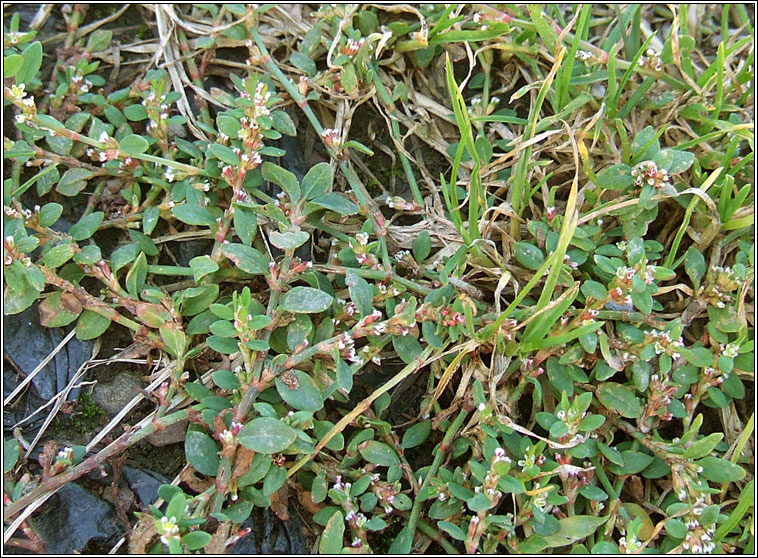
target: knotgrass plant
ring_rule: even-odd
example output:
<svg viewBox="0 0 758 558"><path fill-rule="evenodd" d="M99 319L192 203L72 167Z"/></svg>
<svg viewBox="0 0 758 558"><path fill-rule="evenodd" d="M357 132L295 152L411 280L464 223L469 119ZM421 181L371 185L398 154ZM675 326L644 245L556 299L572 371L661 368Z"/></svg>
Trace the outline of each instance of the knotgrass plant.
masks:
<svg viewBox="0 0 758 558"><path fill-rule="evenodd" d="M4 138L4 312L11 315L38 304L42 326L73 327L78 339L98 339L112 328L128 328L134 341L127 354L161 363L147 393L156 409L120 431L123 412L86 446L64 447L48 437L36 464L29 456L45 430L29 445L20 431L4 441L5 544L40 550L43 544L28 519L56 491L169 425L186 423L186 469L139 518L129 543L131 552L224 552L246 533L239 528L257 506L284 516L296 505L317 533L312 550L322 552L459 552L712 552L753 550L753 412L743 403L754 381L754 250L753 21L743 6L505 6L324 6L313 14L298 6L205 5L133 7L150 15L155 57L140 61L141 47L109 48L123 31L100 28L119 19L125 7L90 25L85 5L60 9L68 34L36 41L35 31L21 32L18 13L4 30L4 108L16 121ZM284 135L301 137L311 167L299 177L276 142ZM170 246L193 239L212 240L209 250L179 266ZM396 152L408 193L382 183L384 154ZM118 81L121 52L146 69ZM221 68L230 81L206 91L206 82ZM53 65L44 62L45 45L62 40ZM382 371L378 385L365 377Z"/></svg>

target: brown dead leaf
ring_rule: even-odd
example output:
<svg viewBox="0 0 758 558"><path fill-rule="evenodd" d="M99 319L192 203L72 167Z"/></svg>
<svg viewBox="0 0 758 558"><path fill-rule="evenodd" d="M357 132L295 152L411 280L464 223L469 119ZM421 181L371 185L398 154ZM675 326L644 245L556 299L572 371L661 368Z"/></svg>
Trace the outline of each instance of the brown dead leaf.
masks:
<svg viewBox="0 0 758 558"><path fill-rule="evenodd" d="M204 553L208 555L219 555L226 554L226 541L228 540L231 529L231 522L222 522L214 534L212 535L211 540L204 549Z"/></svg>
<svg viewBox="0 0 758 558"><path fill-rule="evenodd" d="M153 516L146 513L140 515L140 518L133 530L129 539L129 554L136 555L146 554L149 546L158 534Z"/></svg>
<svg viewBox="0 0 758 558"><path fill-rule="evenodd" d="M319 503L315 503L312 499L312 495L310 491L298 490L297 495L298 501L309 514L314 514L321 510L326 505Z"/></svg>
<svg viewBox="0 0 758 558"><path fill-rule="evenodd" d="M237 449L236 454L236 458L234 467L231 478L236 479L240 477L249 471L253 457L255 456L255 452L241 445Z"/></svg>
<svg viewBox="0 0 758 558"><path fill-rule="evenodd" d="M288 504L289 489L286 482L279 491L271 495L271 508L279 519L283 521L289 521Z"/></svg>
<svg viewBox="0 0 758 558"><path fill-rule="evenodd" d="M196 492L201 493L213 486L215 479L201 479L196 476L194 469L187 467L181 471L179 477L181 482L184 482L191 489Z"/></svg>
<svg viewBox="0 0 758 558"><path fill-rule="evenodd" d="M629 487L629 491L632 497L638 505L642 506L645 502L645 498L644 496L645 492L644 488L643 483L640 477L635 475L631 475L628 479Z"/></svg>

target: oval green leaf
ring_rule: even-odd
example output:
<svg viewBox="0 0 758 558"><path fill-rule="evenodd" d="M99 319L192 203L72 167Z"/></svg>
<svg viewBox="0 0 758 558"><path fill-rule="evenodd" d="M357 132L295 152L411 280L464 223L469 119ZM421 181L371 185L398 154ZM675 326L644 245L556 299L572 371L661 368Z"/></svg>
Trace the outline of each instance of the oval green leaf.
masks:
<svg viewBox="0 0 758 558"><path fill-rule="evenodd" d="M79 317L76 327L76 337L81 340L87 340L96 338L106 331L112 321L108 318L89 310L84 310Z"/></svg>
<svg viewBox="0 0 758 558"><path fill-rule="evenodd" d="M285 383L281 376L276 378L276 387L279 394L286 403L295 409L305 411L315 412L321 409L324 403L322 394L315 382L309 375L302 371L298 370L294 370L283 373L295 378L296 382L289 381Z"/></svg>
<svg viewBox="0 0 758 558"><path fill-rule="evenodd" d="M239 432L238 437L241 444L250 449L259 453L270 454L281 452L291 445L297 437L297 433L294 429L275 418L269 417L259 417L244 426Z"/></svg>
<svg viewBox="0 0 758 558"><path fill-rule="evenodd" d="M254 248L241 244L231 243L223 245L222 250L223 254L228 258L241 270L247 273L262 275L266 274L269 270L268 259L260 252Z"/></svg>
<svg viewBox="0 0 758 558"><path fill-rule="evenodd" d="M390 466L399 464L400 460L396 453L386 444L373 440L369 440L359 445L358 449L362 457L369 462L381 466Z"/></svg>
<svg viewBox="0 0 758 558"><path fill-rule="evenodd" d="M189 431L185 440L185 450L187 458L194 469L203 475L214 476L218 473L218 469L220 460L218 454L219 448L215 441L209 436L203 432L195 431Z"/></svg>
<svg viewBox="0 0 758 558"><path fill-rule="evenodd" d="M324 311L333 303L333 297L327 293L323 291L309 287L298 286L286 293L282 300L281 307L285 310L297 313L316 313Z"/></svg>
<svg viewBox="0 0 758 558"><path fill-rule="evenodd" d="M620 415L629 418L637 418L641 415L642 409L639 401L631 390L620 384L612 382L606 382L601 385L596 393L598 399L607 409L617 411Z"/></svg>

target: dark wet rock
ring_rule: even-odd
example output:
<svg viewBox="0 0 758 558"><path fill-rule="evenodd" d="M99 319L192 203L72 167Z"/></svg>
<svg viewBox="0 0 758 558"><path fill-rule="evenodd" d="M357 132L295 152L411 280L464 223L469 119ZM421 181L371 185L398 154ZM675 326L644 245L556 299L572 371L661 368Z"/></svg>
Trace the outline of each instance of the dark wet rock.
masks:
<svg viewBox="0 0 758 558"><path fill-rule="evenodd" d="M111 383L98 383L93 390L93 399L111 417L119 413L134 397L140 393L142 386L140 379L131 373L127 372L121 372L112 379Z"/></svg>
<svg viewBox="0 0 758 558"><path fill-rule="evenodd" d="M229 554L310 554L306 538L303 533L303 526L301 522L296 516L292 515L288 521L282 521L269 509L254 508L250 517L242 523L241 528L247 527L251 528L251 532L239 540L230 550Z"/></svg>
<svg viewBox="0 0 758 558"><path fill-rule="evenodd" d="M197 240L193 240L178 242L177 247L174 251L179 265L184 266L189 266L189 261L196 257L211 254L213 246L213 240L205 239L201 239Z"/></svg>
<svg viewBox="0 0 758 558"><path fill-rule="evenodd" d="M304 157L304 149L300 140L297 136L288 136L284 135L272 145L285 150L285 154L281 158L269 157L265 159L279 165L293 173L297 178L300 183L308 169ZM296 249L295 255L303 261L312 261L312 239ZM281 188L277 185L269 182L264 183L263 191L269 195L276 196L281 192ZM272 253L278 257L284 253L277 248L272 246Z"/></svg>
<svg viewBox="0 0 758 558"><path fill-rule="evenodd" d="M45 402L38 394L33 385L25 394L17 397L13 402L3 409L3 426L5 430L9 430L44 404ZM24 379L10 367L6 365L3 371L3 386L4 394L10 394L19 384ZM23 424L25 432L31 432L36 430L44 419L46 415L40 412L35 418Z"/></svg>
<svg viewBox="0 0 758 558"><path fill-rule="evenodd" d="M40 325L38 305L36 302L28 309L18 314L4 316L4 350L9 358L26 374L31 373L55 348L75 325L70 325L65 328L47 328ZM74 336L31 381L36 397L28 397L22 416L14 415L14 423L30 414L39 407L39 403L47 402L56 394L64 389L73 378L78 370L92 355L92 341L81 341ZM23 378L16 378L14 382L4 373L5 388L17 386ZM74 387L68 395L69 401L77 398L80 390ZM40 419L44 419L46 415L40 412ZM17 375L11 371L12 377Z"/></svg>
<svg viewBox="0 0 758 558"><path fill-rule="evenodd" d="M4 350L26 374L31 373L42 360L46 358L63 339L74 325L63 328L47 328L40 325L38 305L34 305L19 314L5 316L4 341ZM32 381L40 397L47 400L66 387L77 371L91 356L93 342L79 340L74 336L65 346ZM69 395L69 399L76 399L79 389L73 389Z"/></svg>
<svg viewBox="0 0 758 558"><path fill-rule="evenodd" d="M171 483L168 479L157 473L150 471L137 469L130 467L124 467L123 475L129 487L137 497L143 506L147 507L158 499L158 490L161 485Z"/></svg>
<svg viewBox="0 0 758 558"><path fill-rule="evenodd" d="M66 484L44 505L40 514L35 517L34 522L50 553L55 554L88 553L103 553L123 535L123 528L112 506L97 497L89 491L73 483Z"/></svg>
<svg viewBox="0 0 758 558"><path fill-rule="evenodd" d="M298 180L301 181L307 171L306 163L304 157L303 147L297 136L289 136L283 135L279 140L279 147L287 152L280 160L281 165L297 176Z"/></svg>
<svg viewBox="0 0 758 558"><path fill-rule="evenodd" d="M146 437L147 442L156 447L161 447L185 441L188 422L188 420L184 420L170 425L162 430L155 431Z"/></svg>

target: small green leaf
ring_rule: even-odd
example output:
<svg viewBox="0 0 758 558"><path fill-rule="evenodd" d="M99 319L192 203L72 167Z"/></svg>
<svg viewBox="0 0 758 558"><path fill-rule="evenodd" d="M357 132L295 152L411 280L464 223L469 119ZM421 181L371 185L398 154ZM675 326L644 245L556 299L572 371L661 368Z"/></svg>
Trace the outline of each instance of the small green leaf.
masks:
<svg viewBox="0 0 758 558"><path fill-rule="evenodd" d="M568 517L559 520L560 529L555 535L550 535L543 537L548 547L559 547L569 545L588 537L596 531L598 527L604 524L608 518L585 515L577 515Z"/></svg>
<svg viewBox="0 0 758 558"><path fill-rule="evenodd" d="M353 92L358 85L358 79L356 73L355 66L349 62L344 65L340 74L340 81L346 93L349 94Z"/></svg>
<svg viewBox="0 0 758 558"><path fill-rule="evenodd" d="M409 554L412 547L414 533L406 525L399 533L392 543L388 550L388 554Z"/></svg>
<svg viewBox="0 0 758 558"><path fill-rule="evenodd" d="M240 162L237 156L231 148L217 143L209 143L208 148L212 155L220 161L228 165L235 167L239 166Z"/></svg>
<svg viewBox="0 0 758 558"><path fill-rule="evenodd" d="M4 57L3 68L4 78L6 79L14 76L22 67L24 62L24 58L19 54L11 54L11 55Z"/></svg>
<svg viewBox="0 0 758 558"><path fill-rule="evenodd" d="M306 55L297 51L293 51L290 55L290 62L297 68L306 74L306 75L313 76L318 72L315 61L313 59Z"/></svg>
<svg viewBox="0 0 758 558"><path fill-rule="evenodd" d="M265 161L261 167L263 178L281 187L293 203L297 203L300 198L300 186L296 176L291 172L278 165Z"/></svg>
<svg viewBox="0 0 758 558"><path fill-rule="evenodd" d="M333 180L333 174L330 164L323 162L312 167L306 174L302 182L302 192L304 197L308 200L324 194L332 188Z"/></svg>
<svg viewBox="0 0 758 558"><path fill-rule="evenodd" d="M294 429L275 418L269 417L259 417L244 426L238 434L238 438L241 444L250 449L257 452L267 454L279 453L291 445L297 437L297 433Z"/></svg>
<svg viewBox="0 0 758 558"><path fill-rule="evenodd" d="M166 517L173 517L180 521L184 517L186 505L186 497L181 490L179 490L174 492L169 501L166 510ZM164 491L167 496L169 491Z"/></svg>
<svg viewBox="0 0 758 558"><path fill-rule="evenodd" d="M284 373L276 378L276 388L279 394L288 405L298 410L314 412L319 411L323 406L324 402L322 394L316 383L309 375L302 371L298 370L291 370Z"/></svg>
<svg viewBox="0 0 758 558"><path fill-rule="evenodd" d="M407 449L419 446L425 442L431 431L431 421L426 420L410 427L403 435L401 446L403 449Z"/></svg>
<svg viewBox="0 0 758 558"><path fill-rule="evenodd" d="M431 240L429 232L423 229L418 235L414 241L412 247L413 257L419 262L423 262L431 254Z"/></svg>
<svg viewBox="0 0 758 558"><path fill-rule="evenodd" d="M636 474L642 471L652 463L654 457L649 455L635 451L621 451L621 455L624 462L622 466L614 465L609 466L610 470L618 474Z"/></svg>
<svg viewBox="0 0 758 558"><path fill-rule="evenodd" d="M287 469L284 467L278 466L270 467L264 479L263 488L262 489L264 496L270 496L279 490L284 484L287 478Z"/></svg>
<svg viewBox="0 0 758 558"><path fill-rule="evenodd" d="M92 53L104 51L110 47L113 35L112 31L103 29L97 29L91 33L86 46L86 51Z"/></svg>
<svg viewBox="0 0 758 558"><path fill-rule="evenodd" d="M315 197L308 205L327 209L343 215L353 215L358 213L359 209L357 205L336 193L333 192Z"/></svg>
<svg viewBox="0 0 758 558"><path fill-rule="evenodd" d="M174 137L174 141L176 142L178 148L182 151L189 155L194 159L199 160L203 160L204 158L203 152L194 144L190 142L179 137Z"/></svg>
<svg viewBox="0 0 758 558"><path fill-rule="evenodd" d="M84 310L80 315L76 327L76 337L81 340L87 340L96 338L103 334L108 328L111 322L109 318L89 310Z"/></svg>
<svg viewBox="0 0 758 558"><path fill-rule="evenodd" d="M48 267L52 268L56 268L62 265L70 259L72 258L75 252L75 247L71 244L60 244L53 247L45 253L42 259L42 263Z"/></svg>
<svg viewBox="0 0 758 558"><path fill-rule="evenodd" d="M423 352L423 348L418 340L410 335L401 336L399 335L393 335L392 338L393 347L401 359L407 364L409 364L417 359L419 355Z"/></svg>
<svg viewBox="0 0 758 558"><path fill-rule="evenodd" d="M607 296L607 290L604 285L596 281L588 280L583 283L580 290L586 297L590 297L590 296L596 300L604 300Z"/></svg>
<svg viewBox="0 0 758 558"><path fill-rule="evenodd" d="M104 220L105 214L101 211L97 211L84 216L75 224L70 228L69 233L73 238L74 240L79 241L89 238L96 232Z"/></svg>
<svg viewBox="0 0 758 558"><path fill-rule="evenodd" d="M617 164L605 169L596 175L595 184L601 188L612 190L621 190L633 184L633 179L631 175L632 168L625 164Z"/></svg>
<svg viewBox="0 0 758 558"><path fill-rule="evenodd" d="M196 283L204 276L214 273L219 269L219 265L208 255L201 256L198 256L190 260L189 264L193 271L193 277Z"/></svg>
<svg viewBox="0 0 758 558"><path fill-rule="evenodd" d="M369 148L365 145L355 140L349 140L343 143L343 148L346 149L351 148L369 156L373 156L374 152Z"/></svg>
<svg viewBox="0 0 758 558"><path fill-rule="evenodd" d="M126 265L134 260L137 256L140 250L138 244L127 244L115 250L111 255L111 266L113 273L117 272Z"/></svg>
<svg viewBox="0 0 758 558"><path fill-rule="evenodd" d="M132 134L125 137L119 141L119 150L128 155L133 156L139 155L146 152L149 148L149 142L141 136Z"/></svg>
<svg viewBox="0 0 758 558"><path fill-rule="evenodd" d="M258 275L263 275L267 274L269 270L268 259L260 252L254 248L241 244L231 243L222 245L222 252L228 258L241 270L247 273Z"/></svg>
<svg viewBox="0 0 758 558"><path fill-rule="evenodd" d="M26 47L22 53L24 60L23 64L16 74L16 83L23 83L29 85L39 72L42 64L43 56L43 48L40 41L35 41Z"/></svg>
<svg viewBox="0 0 758 558"><path fill-rule="evenodd" d="M147 119L148 117L147 111L143 105L138 103L138 104L129 105L123 109L124 116L129 120L133 122L138 122Z"/></svg>
<svg viewBox="0 0 758 558"><path fill-rule="evenodd" d="M241 129L241 125L239 119L226 114L219 114L216 119L218 130L230 138L238 138L238 133Z"/></svg>
<svg viewBox="0 0 758 558"><path fill-rule="evenodd" d="M236 374L228 370L218 370L212 373L212 378L214 382L219 388L230 391L239 388L241 384Z"/></svg>
<svg viewBox="0 0 758 558"><path fill-rule="evenodd" d="M682 459L692 460L704 457L710 454L716 447L723 437L723 433L713 433L694 441L685 449L681 456Z"/></svg>
<svg viewBox="0 0 758 558"><path fill-rule="evenodd" d="M174 357L177 358L184 354L187 342L186 336L182 330L175 327L163 327L159 329L161 337L165 344L166 351Z"/></svg>
<svg viewBox="0 0 758 558"><path fill-rule="evenodd" d="M735 482L741 480L746 476L746 472L744 468L738 465L733 464L728 460L716 457L709 456L694 462L703 469L699 476L714 483L726 483Z"/></svg>
<svg viewBox="0 0 758 558"><path fill-rule="evenodd" d="M39 225L42 227L49 227L55 223L60 217L63 210L63 206L54 202L46 204L41 208L39 218Z"/></svg>
<svg viewBox="0 0 758 558"><path fill-rule="evenodd" d="M351 299L355 304L361 316L364 317L372 313L374 296L373 289L368 282L353 271L348 268L345 281L348 287Z"/></svg>
<svg viewBox="0 0 758 558"><path fill-rule="evenodd" d="M181 544L188 550L197 550L203 548L210 543L212 538L209 533L202 531L192 531L181 537Z"/></svg>
<svg viewBox="0 0 758 558"><path fill-rule="evenodd" d="M521 241L515 244L514 254L518 262L528 269L537 270L544 263L545 257L542 251L536 246L527 242Z"/></svg>
<svg viewBox="0 0 758 558"><path fill-rule="evenodd" d="M671 149L662 149L652 158L659 168L667 170L669 174L674 174L683 172L689 169L694 162L695 157L693 153Z"/></svg>
<svg viewBox="0 0 758 558"><path fill-rule="evenodd" d="M597 398L606 408L617 412L622 416L629 418L639 418L642 412L642 408L638 399L631 390L620 384L612 382L604 382L599 388L596 393Z"/></svg>
<svg viewBox="0 0 758 558"><path fill-rule="evenodd" d="M671 536L677 539L684 539L686 535L688 530L684 522L675 518L671 518L666 520L665 527L667 533Z"/></svg>
<svg viewBox="0 0 758 558"><path fill-rule="evenodd" d="M309 240L310 236L307 232L303 231L281 233L277 231L272 231L269 235L269 239L273 245L282 250L294 250L304 244Z"/></svg>
<svg viewBox="0 0 758 558"><path fill-rule="evenodd" d="M3 459L4 465L4 474L9 473L17 463L20 453L20 443L14 438L10 438L4 441Z"/></svg>
<svg viewBox="0 0 758 558"><path fill-rule="evenodd" d="M211 226L216 224L216 221L208 209L194 204L184 204L176 206L172 209L172 214L182 222L190 225L207 226Z"/></svg>
<svg viewBox="0 0 758 558"><path fill-rule="evenodd" d="M362 457L369 462L381 466L390 466L399 464L400 460L394 450L384 443L373 440L369 440L359 444L358 449Z"/></svg>
<svg viewBox="0 0 758 558"><path fill-rule="evenodd" d="M187 433L185 441L185 451L188 461L196 471L204 475L211 476L217 475L220 461L218 454L219 448L216 442L204 432L196 431L191 431Z"/></svg>
<svg viewBox="0 0 758 558"><path fill-rule="evenodd" d="M64 173L56 187L56 191L65 196L72 197L80 193L86 186L87 180L95 174L92 171L81 168L71 168Z"/></svg>
<svg viewBox="0 0 758 558"><path fill-rule="evenodd" d="M441 521L436 525L441 529L447 533L456 540L465 541L467 537L467 535L459 526L454 523L446 521Z"/></svg>
<svg viewBox="0 0 758 558"><path fill-rule="evenodd" d="M340 388L349 393L352 389L353 383L353 369L341 359L337 363L337 384Z"/></svg>
<svg viewBox="0 0 758 558"><path fill-rule="evenodd" d="M469 509L474 512L482 512L488 510L492 505L490 500L486 494L480 492L476 494L467 500L466 504Z"/></svg>
<svg viewBox="0 0 758 558"><path fill-rule="evenodd" d="M237 206L235 209L233 220L235 231L244 245L250 246L255 236L257 229L257 214L251 209L244 207Z"/></svg>
<svg viewBox="0 0 758 558"><path fill-rule="evenodd" d="M583 432L587 432L595 430L604 424L606 418L602 415L594 414L590 414L585 417L581 422L579 426L579 430Z"/></svg>
<svg viewBox="0 0 758 558"><path fill-rule="evenodd" d="M326 310L333 303L333 297L327 293L323 291L309 287L297 286L286 293L283 298L280 306L284 310L297 313L318 313Z"/></svg>
<svg viewBox="0 0 758 558"><path fill-rule="evenodd" d="M275 110L270 115L274 129L285 135L291 136L295 136L297 132L295 125L290 116L284 110Z"/></svg>
<svg viewBox="0 0 758 558"><path fill-rule="evenodd" d="M329 519L321 535L319 546L319 554L329 554L333 555L340 554L343 546L343 539L345 527L345 521L341 511L336 511Z"/></svg>
<svg viewBox="0 0 758 558"><path fill-rule="evenodd" d="M142 221L143 233L147 235L151 234L154 230L160 216L160 208L156 206L150 206L143 211L143 217Z"/></svg>
<svg viewBox="0 0 758 558"><path fill-rule="evenodd" d="M232 354L239 351L239 347L236 338L224 337L216 335L211 335L206 338L206 342L211 349L222 354Z"/></svg>
<svg viewBox="0 0 758 558"><path fill-rule="evenodd" d="M712 366L714 359L714 355L707 347L697 346L696 347L688 348L682 350L682 354L687 361L694 366L699 367L703 367Z"/></svg>
<svg viewBox="0 0 758 558"><path fill-rule="evenodd" d="M146 257L144 252L140 252L127 274L125 282L127 290L134 298L138 298L138 293L144 286L147 275L147 264Z"/></svg>

